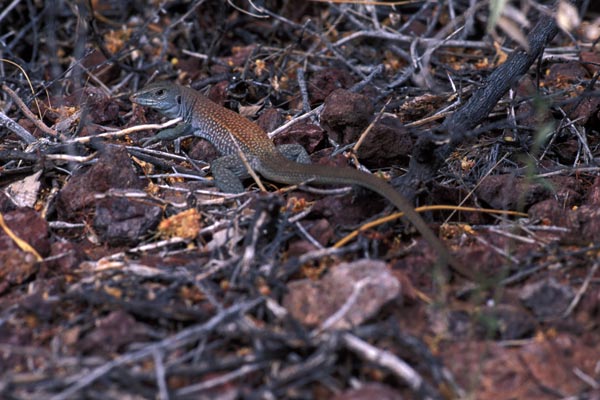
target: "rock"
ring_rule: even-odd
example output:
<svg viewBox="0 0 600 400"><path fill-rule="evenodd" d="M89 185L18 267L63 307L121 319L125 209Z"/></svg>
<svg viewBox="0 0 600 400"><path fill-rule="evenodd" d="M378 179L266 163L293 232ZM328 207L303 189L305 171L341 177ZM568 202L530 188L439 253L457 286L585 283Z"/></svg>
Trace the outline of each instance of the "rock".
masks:
<svg viewBox="0 0 600 400"><path fill-rule="evenodd" d="M283 300L284 307L297 319L306 325L313 326L325 324L327 329L346 329L357 326L377 314L383 305L400 294L400 282L391 274L385 262L364 259L351 263L343 263L333 267L321 280L316 282L306 279L292 282L288 285L289 291Z"/></svg>

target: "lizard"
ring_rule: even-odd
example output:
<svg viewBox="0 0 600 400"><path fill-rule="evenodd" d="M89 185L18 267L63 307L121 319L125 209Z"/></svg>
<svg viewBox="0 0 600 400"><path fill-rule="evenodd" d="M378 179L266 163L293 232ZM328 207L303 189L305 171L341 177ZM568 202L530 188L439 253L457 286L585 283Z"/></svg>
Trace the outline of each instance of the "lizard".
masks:
<svg viewBox="0 0 600 400"><path fill-rule="evenodd" d="M239 193L245 191L241 179L250 177L246 165L239 155L240 150L252 169L268 179L276 182L295 185L305 183L332 185L359 185L377 193L390 201L419 232L434 250L437 254L439 263L445 267L449 264L457 271L464 275L465 271L450 254L445 246L403 196L385 181L369 173L350 168L342 168L311 164L309 155L300 144L291 144L275 146L265 131L253 122L233 111L217 104L193 89L166 81L159 81L148 85L131 95L130 99L133 103L153 109L170 118L182 117L182 121L179 125L164 130L142 142L143 147L160 140L171 140L190 134L207 140L213 144L221 156L212 162L210 167L217 187L225 193Z"/></svg>

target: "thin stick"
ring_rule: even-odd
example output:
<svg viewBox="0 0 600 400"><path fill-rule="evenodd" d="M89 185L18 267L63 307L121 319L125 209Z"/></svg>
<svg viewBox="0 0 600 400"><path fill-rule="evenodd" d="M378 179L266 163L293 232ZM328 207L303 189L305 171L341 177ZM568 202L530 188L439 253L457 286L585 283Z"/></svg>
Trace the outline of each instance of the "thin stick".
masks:
<svg viewBox="0 0 600 400"><path fill-rule="evenodd" d="M440 394L426 393L433 391L427 384L421 375L405 361L390 352L378 348L370 344L358 337L349 333L344 333L342 337L343 342L346 347L363 358L377 365L387 369L406 383L414 393L419 393L421 398L427 398L429 399L438 397L441 398Z"/></svg>
<svg viewBox="0 0 600 400"><path fill-rule="evenodd" d="M13 100L19 108L25 115L28 119L32 121L37 128L41 130L45 133L52 137L57 138L64 139L63 135L45 125L38 117L34 115L31 111L19 97L19 96L6 85L2 85L2 90L6 92Z"/></svg>
<svg viewBox="0 0 600 400"><path fill-rule="evenodd" d="M73 139L71 142L82 143L86 143L96 138L117 137L123 136L130 133L144 130L161 129L174 125L182 121L181 116L172 120L170 120L162 124L148 124L133 126L125 129L112 132L108 132L96 135L90 136L86 136Z"/></svg>
<svg viewBox="0 0 600 400"><path fill-rule="evenodd" d="M28 144L36 143L37 139L21 126L2 112L0 110L0 127L5 127L14 133L20 138Z"/></svg>
<svg viewBox="0 0 600 400"><path fill-rule="evenodd" d="M150 356L158 349L162 349L165 351L172 350L183 346L196 340L207 333L212 331L220 325L231 319L232 317L245 314L264 300L260 298L234 305L214 316L204 324L199 324L183 330L172 336L134 352L127 353L112 360L89 371L85 371L80 374L80 378L72 385L60 393L52 397L51 400L66 400L74 397L75 393L90 385L114 369L123 365L141 360Z"/></svg>
<svg viewBox="0 0 600 400"><path fill-rule="evenodd" d="M369 133L372 129L378 122L380 120L384 113L386 108L392 99L390 97L377 115L369 125L360 136L359 139L354 146L353 149L354 154L356 154Z"/></svg>
<svg viewBox="0 0 600 400"><path fill-rule="evenodd" d="M592 279L596 273L600 264L600 262L595 262L586 277L582 285L578 291L568 307L563 314L563 319L569 316L579 303L583 295L587 290Z"/></svg>

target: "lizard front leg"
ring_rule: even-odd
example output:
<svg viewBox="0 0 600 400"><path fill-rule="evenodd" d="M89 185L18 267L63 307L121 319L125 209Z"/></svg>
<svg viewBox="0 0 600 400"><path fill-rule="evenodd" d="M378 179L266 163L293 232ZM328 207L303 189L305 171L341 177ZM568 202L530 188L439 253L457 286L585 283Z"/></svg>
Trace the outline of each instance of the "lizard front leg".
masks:
<svg viewBox="0 0 600 400"><path fill-rule="evenodd" d="M178 138L192 133L193 131L191 124L180 124L172 128L165 129L161 131L157 134L151 137L143 139L141 143L144 148L151 144L163 140L173 140Z"/></svg>

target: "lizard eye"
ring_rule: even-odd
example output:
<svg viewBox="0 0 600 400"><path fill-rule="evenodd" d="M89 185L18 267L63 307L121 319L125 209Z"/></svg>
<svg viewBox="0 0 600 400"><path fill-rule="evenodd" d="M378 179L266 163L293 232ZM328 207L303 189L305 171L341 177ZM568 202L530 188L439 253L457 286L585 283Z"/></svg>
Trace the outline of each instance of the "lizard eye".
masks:
<svg viewBox="0 0 600 400"><path fill-rule="evenodd" d="M157 96L162 97L165 93L165 89L158 89L155 93Z"/></svg>
<svg viewBox="0 0 600 400"><path fill-rule="evenodd" d="M179 94L176 98L177 104L180 105L181 105L182 101L182 98Z"/></svg>

